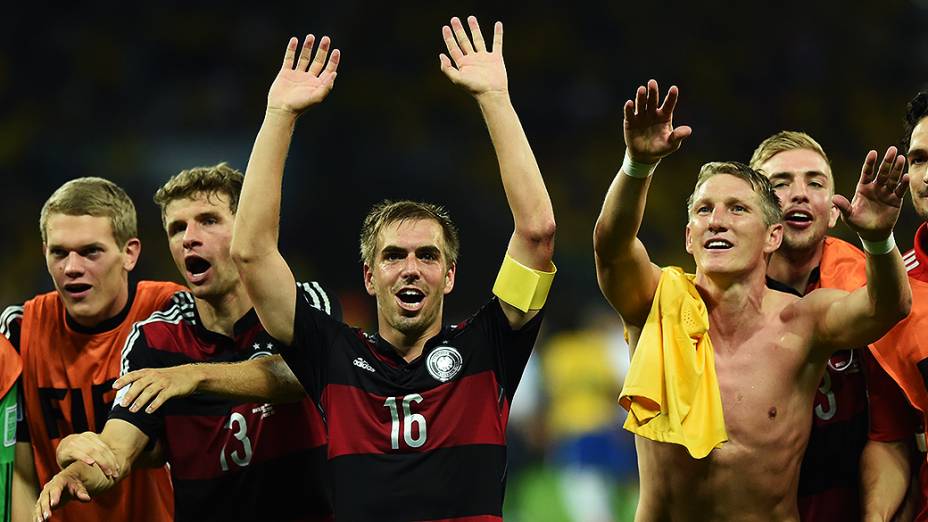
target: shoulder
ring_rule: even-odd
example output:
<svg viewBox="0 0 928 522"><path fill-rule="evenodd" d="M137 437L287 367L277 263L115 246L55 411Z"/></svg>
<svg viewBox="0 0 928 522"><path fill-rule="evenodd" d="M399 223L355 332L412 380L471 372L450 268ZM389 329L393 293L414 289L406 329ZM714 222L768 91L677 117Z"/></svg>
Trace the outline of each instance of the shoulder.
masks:
<svg viewBox="0 0 928 522"><path fill-rule="evenodd" d="M139 281L136 286L137 298L149 300L164 300L170 298L174 293L187 290L186 288L176 283L167 281Z"/></svg>
<svg viewBox="0 0 928 522"><path fill-rule="evenodd" d="M340 319L340 308L336 298L319 283L315 281L309 281L305 282L297 282L298 295L314 308L326 314ZM339 313L332 313L336 311L337 309Z"/></svg>
<svg viewBox="0 0 928 522"><path fill-rule="evenodd" d="M9 339L10 333L22 319L24 310L22 305L9 305L0 312L0 335Z"/></svg>
<svg viewBox="0 0 928 522"><path fill-rule="evenodd" d="M167 303L159 310L152 313L146 318L134 323L126 344L136 343L139 339L142 331L149 332L153 330L162 331L169 334L176 329L176 326L185 322L191 322L195 320L195 304L192 294L186 291L172 293Z"/></svg>

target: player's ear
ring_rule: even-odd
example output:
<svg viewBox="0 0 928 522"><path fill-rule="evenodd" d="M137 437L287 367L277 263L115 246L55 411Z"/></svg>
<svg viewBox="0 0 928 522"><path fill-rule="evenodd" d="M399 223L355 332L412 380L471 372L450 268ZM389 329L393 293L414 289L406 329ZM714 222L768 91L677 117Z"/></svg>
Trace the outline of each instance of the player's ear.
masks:
<svg viewBox="0 0 928 522"><path fill-rule="evenodd" d="M765 254L771 254L779 248L782 242L783 236L783 226L780 222L767 227L767 237L765 242L764 251Z"/></svg>
<svg viewBox="0 0 928 522"><path fill-rule="evenodd" d="M691 232L689 222L685 228L685 248L688 255L693 253L692 247L692 243Z"/></svg>
<svg viewBox="0 0 928 522"><path fill-rule="evenodd" d="M447 294L451 292L454 286L456 273L456 262L452 262L445 275L445 283L443 291L444 294Z"/></svg>
<svg viewBox="0 0 928 522"><path fill-rule="evenodd" d="M136 267L141 250L141 241L137 238L130 238L123 247L123 266L126 271L131 271Z"/></svg>
<svg viewBox="0 0 928 522"><path fill-rule="evenodd" d="M375 290L373 278L373 272L370 266L366 263L364 263L363 268L363 274L364 284L367 291L369 295L374 296L375 294Z"/></svg>

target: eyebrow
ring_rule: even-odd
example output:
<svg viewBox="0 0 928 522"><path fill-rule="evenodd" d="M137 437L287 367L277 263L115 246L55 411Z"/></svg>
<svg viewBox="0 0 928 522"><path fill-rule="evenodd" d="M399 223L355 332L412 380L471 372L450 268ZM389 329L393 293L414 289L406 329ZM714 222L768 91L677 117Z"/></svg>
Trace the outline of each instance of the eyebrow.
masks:
<svg viewBox="0 0 928 522"><path fill-rule="evenodd" d="M820 177L828 177L824 172L816 170L810 170L808 171L800 172L796 173L791 171L784 171L778 172L771 174L770 178L777 178L792 177L798 174L807 176Z"/></svg>

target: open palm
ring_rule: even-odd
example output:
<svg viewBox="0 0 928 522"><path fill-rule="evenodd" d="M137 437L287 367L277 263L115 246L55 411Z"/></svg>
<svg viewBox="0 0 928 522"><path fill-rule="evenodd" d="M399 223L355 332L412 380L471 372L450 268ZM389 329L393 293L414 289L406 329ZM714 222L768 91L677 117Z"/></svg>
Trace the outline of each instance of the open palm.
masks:
<svg viewBox="0 0 928 522"><path fill-rule="evenodd" d="M901 174L905 166L905 157L897 154L897 148L889 146L878 169L875 169L877 157L876 151L870 151L866 157L853 199L849 201L845 196L834 195L833 201L836 207L841 211L843 219L861 238L871 241L883 240L890 234L898 218L908 184L908 174Z"/></svg>
<svg viewBox="0 0 928 522"><path fill-rule="evenodd" d="M692 133L692 129L687 126L673 127L672 118L679 94L675 85L670 88L663 103L659 105L660 101L657 81L649 80L647 87L641 86L637 89L635 99L626 101L624 108L624 136L630 157L636 161L652 164L678 149L684 139Z"/></svg>
<svg viewBox="0 0 928 522"><path fill-rule="evenodd" d="M299 114L311 106L319 103L326 97L333 87L340 58L340 50L334 49L329 57L330 38L326 36L322 37L314 57L310 60L315 39L314 35L307 35L300 52L298 61L296 60L297 38L291 38L288 44L283 64L268 93L268 109L285 111Z"/></svg>
<svg viewBox="0 0 928 522"><path fill-rule="evenodd" d="M496 92L507 92L508 82L505 66L502 55L503 33L502 23L497 21L494 27L494 36L491 50L487 49L481 30L475 17L471 16L467 19L472 38L468 37L460 20L456 17L451 19L451 27L443 25L442 32L444 41L451 59L443 53L439 56L442 70L452 82L463 87L474 95Z"/></svg>

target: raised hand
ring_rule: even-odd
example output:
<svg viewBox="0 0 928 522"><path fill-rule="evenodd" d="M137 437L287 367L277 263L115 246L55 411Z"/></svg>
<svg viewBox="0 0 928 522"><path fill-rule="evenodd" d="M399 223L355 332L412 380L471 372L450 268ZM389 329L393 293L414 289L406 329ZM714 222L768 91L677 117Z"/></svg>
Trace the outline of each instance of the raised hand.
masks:
<svg viewBox="0 0 928 522"><path fill-rule="evenodd" d="M862 239L870 241L881 241L889 236L898 218L905 193L908 187L908 174L903 174L905 163L905 157L897 154L897 148L892 146L887 149L879 168L875 170L878 152L870 150L863 165L860 179L857 185L852 201L841 195L834 195L833 203L840 211L844 220Z"/></svg>
<svg viewBox="0 0 928 522"><path fill-rule="evenodd" d="M439 55L441 70L454 84L462 86L475 96L495 93L508 94L508 79L502 55L503 39L503 27L501 22L497 21L494 26L492 50L487 49L484 39L476 18L471 15L467 20L472 38L469 38L460 20L456 17L451 19L451 27L446 25L442 27L442 34L450 59L443 52Z"/></svg>
<svg viewBox="0 0 928 522"><path fill-rule="evenodd" d="M112 450L101 438L99 434L90 431L82 433L69 435L60 442L56 451L56 458L59 466L63 469L73 462L78 460L88 465L98 465L105 474L114 479L118 478L119 472L118 462Z"/></svg>
<svg viewBox="0 0 928 522"><path fill-rule="evenodd" d="M646 86L639 86L634 100L627 100L624 106L624 137L630 158L638 162L652 164L675 151L681 146L683 140L693 132L690 126L673 127L672 118L679 94L676 86L671 86L663 103L658 105L660 101L657 81L651 79Z"/></svg>
<svg viewBox="0 0 928 522"><path fill-rule="evenodd" d="M270 88L268 95L268 110L286 112L298 115L310 107L321 102L326 97L333 87L340 58L340 50L334 49L329 57L330 40L328 36L323 36L314 57L310 60L315 40L314 35L310 34L305 39L297 62L296 55L298 40L295 36L289 40L282 66Z"/></svg>

